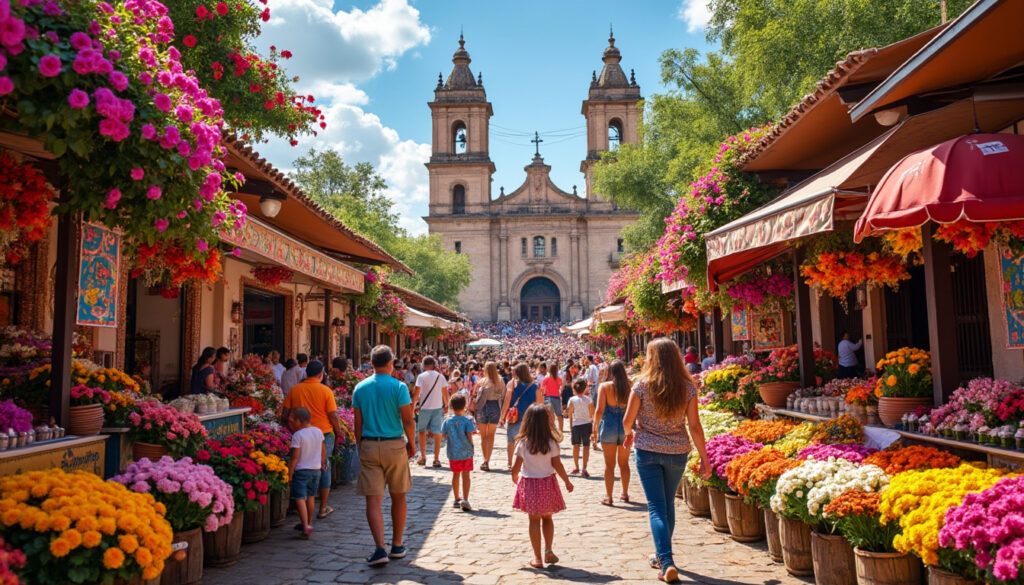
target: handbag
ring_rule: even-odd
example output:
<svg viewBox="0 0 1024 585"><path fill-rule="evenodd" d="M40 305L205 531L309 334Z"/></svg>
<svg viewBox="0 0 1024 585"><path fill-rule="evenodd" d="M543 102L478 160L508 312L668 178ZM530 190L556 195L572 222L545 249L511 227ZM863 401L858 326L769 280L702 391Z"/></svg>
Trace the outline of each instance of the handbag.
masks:
<svg viewBox="0 0 1024 585"><path fill-rule="evenodd" d="M524 391L517 396L514 394L510 403L510 407L506 413L506 422L509 424L516 424L519 420L519 415L518 408L515 406L520 398L531 388L535 388L536 384L532 384L524 389Z"/></svg>

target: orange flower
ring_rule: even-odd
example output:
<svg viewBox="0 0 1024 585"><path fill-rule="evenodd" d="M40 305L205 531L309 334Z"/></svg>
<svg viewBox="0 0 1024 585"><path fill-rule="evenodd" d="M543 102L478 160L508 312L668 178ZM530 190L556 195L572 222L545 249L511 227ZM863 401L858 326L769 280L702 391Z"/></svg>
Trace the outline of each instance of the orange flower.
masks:
<svg viewBox="0 0 1024 585"><path fill-rule="evenodd" d="M768 421L760 420L747 420L742 423L735 429L730 434L738 437L747 439L754 442L765 444L774 442L780 439L787 433L797 426L797 423L789 420Z"/></svg>
<svg viewBox="0 0 1024 585"><path fill-rule="evenodd" d="M865 492L857 490L852 490L843 493L824 507L823 512L826 517L834 519L841 519L849 515L853 515L873 517L879 514L878 508L881 495L877 492Z"/></svg>
<svg viewBox="0 0 1024 585"><path fill-rule="evenodd" d="M871 464L880 467L889 475L895 475L909 470L924 469L951 468L960 464L960 458L950 453L928 446L915 445L877 452L868 456L864 459L863 464Z"/></svg>

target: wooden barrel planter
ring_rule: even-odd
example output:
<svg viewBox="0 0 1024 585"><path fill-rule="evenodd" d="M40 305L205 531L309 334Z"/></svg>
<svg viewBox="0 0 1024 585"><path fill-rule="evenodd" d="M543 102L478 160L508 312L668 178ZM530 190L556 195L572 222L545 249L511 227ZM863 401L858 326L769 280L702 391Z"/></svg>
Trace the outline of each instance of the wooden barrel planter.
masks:
<svg viewBox="0 0 1024 585"><path fill-rule="evenodd" d="M221 527L216 532L203 532L203 563L205 567L227 567L237 563L242 543L243 515L237 512L230 523Z"/></svg>
<svg viewBox="0 0 1024 585"><path fill-rule="evenodd" d="M811 548L811 534L810 527L801 521L779 516L780 532L780 537L783 553L783 562L788 573L797 576L813 575L813 562Z"/></svg>
<svg viewBox="0 0 1024 585"><path fill-rule="evenodd" d="M979 581L965 578L965 577L929 566L927 569L927 585L980 585Z"/></svg>
<svg viewBox="0 0 1024 585"><path fill-rule="evenodd" d="M811 544L815 584L820 585L857 585L853 548L842 535L834 535L811 532Z"/></svg>
<svg viewBox="0 0 1024 585"><path fill-rule="evenodd" d="M783 552L780 534L779 519L777 515L771 510L766 508L763 511L768 550L771 560L778 563L783 563Z"/></svg>
<svg viewBox="0 0 1024 585"><path fill-rule="evenodd" d="M269 502L266 504L262 504L254 510L245 512L244 517L242 535L242 543L249 544L259 542L265 539L269 536L271 528L271 512Z"/></svg>
<svg viewBox="0 0 1024 585"><path fill-rule="evenodd" d="M710 505L710 513L714 530L718 532L729 533L728 515L727 514L725 494L716 488L709 487L708 490Z"/></svg>
<svg viewBox="0 0 1024 585"><path fill-rule="evenodd" d="M697 487L684 480L682 483L686 498L686 503L690 514L696 517L709 517L711 514L708 488L705 486Z"/></svg>
<svg viewBox="0 0 1024 585"><path fill-rule="evenodd" d="M89 436L98 435L103 426L104 415L103 404L98 403L80 406L73 406L69 408L69 418L67 428L68 435Z"/></svg>
<svg viewBox="0 0 1024 585"><path fill-rule="evenodd" d="M725 494L726 503L727 521L731 537L738 542L755 542L765 538L765 526L762 515L757 507L744 501L740 495Z"/></svg>
<svg viewBox="0 0 1024 585"><path fill-rule="evenodd" d="M288 496L289 492L285 489L271 492L270 499L270 511L271 515L270 524L271 527L278 527L286 523L286 518L290 503Z"/></svg>
<svg viewBox="0 0 1024 585"><path fill-rule="evenodd" d="M194 585L201 581L203 574L204 551L203 546L203 533L201 528L174 534L173 541L174 545L184 542L185 548L181 549L175 546L175 550L167 560L160 581L160 585Z"/></svg>
<svg viewBox="0 0 1024 585"><path fill-rule="evenodd" d="M886 397L883 396L878 399L878 416L884 425L891 428L900 423L903 415L912 412L921 406L930 407L933 403L933 399L929 397L918 398Z"/></svg>
<svg viewBox="0 0 1024 585"><path fill-rule="evenodd" d="M132 457L134 461L139 461L142 459L149 459L155 462L159 461L164 456L170 454L169 450L162 445L142 442L134 442L132 445Z"/></svg>
<svg viewBox="0 0 1024 585"><path fill-rule="evenodd" d="M789 395L800 387L800 382L773 382L769 383L764 383L759 385L759 393L763 402L769 406L780 408L786 406L786 400Z"/></svg>
<svg viewBox="0 0 1024 585"><path fill-rule="evenodd" d="M923 571L923 565L917 557L904 553L875 553L855 548L855 567L858 585L920 585Z"/></svg>

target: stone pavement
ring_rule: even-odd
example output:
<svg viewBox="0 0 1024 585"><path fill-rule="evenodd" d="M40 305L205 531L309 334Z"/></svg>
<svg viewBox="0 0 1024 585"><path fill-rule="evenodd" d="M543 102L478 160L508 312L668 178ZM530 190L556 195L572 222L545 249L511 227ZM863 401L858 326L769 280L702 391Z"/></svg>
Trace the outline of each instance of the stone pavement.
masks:
<svg viewBox="0 0 1024 585"><path fill-rule="evenodd" d="M205 569L204 583L218 585L284 585L312 583L517 585L522 584L591 583L624 585L659 582L646 560L653 548L642 490L633 472L630 490L632 503L609 508L599 504L604 495L602 454L594 453L590 463L591 478L573 477L575 492L564 495L568 509L554 517L555 531L554 549L561 559L557 565L539 571L526 566L532 556L525 515L512 509L514 486L504 468L506 439L500 428L491 467L502 471L474 472L470 498L476 511L464 512L453 508L449 470L413 467L413 489L409 496L409 517L405 540L410 555L381 568L368 568L362 559L372 551L372 541L365 520L363 499L356 496L353 485L332 491L331 503L337 512L317 524L311 541L300 541L291 528L295 515L264 542L243 546L240 563L225 569ZM740 544L712 530L710 520L691 518L682 500L677 500L677 520L674 551L682 582L718 585L785 585L810 583L788 575L782 566L770 562L764 543ZM561 456L568 471L572 469L571 448L566 435ZM390 527L388 502L385 498L385 520ZM481 462L477 441L477 466ZM389 527L385 537L390 543Z"/></svg>

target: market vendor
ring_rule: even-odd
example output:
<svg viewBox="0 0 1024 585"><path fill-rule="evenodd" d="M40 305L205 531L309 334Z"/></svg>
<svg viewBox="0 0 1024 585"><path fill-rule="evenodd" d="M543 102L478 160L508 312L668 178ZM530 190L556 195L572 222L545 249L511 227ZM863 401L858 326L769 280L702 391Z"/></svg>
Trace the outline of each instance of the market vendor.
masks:
<svg viewBox="0 0 1024 585"><path fill-rule="evenodd" d="M845 330L842 331L838 345L838 357L839 365L837 378L842 379L853 378L858 376L860 368L860 364L856 352L860 350L863 344L863 338L855 343L851 342L849 332Z"/></svg>

